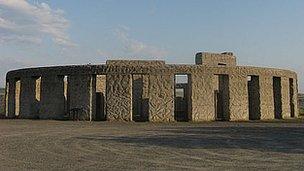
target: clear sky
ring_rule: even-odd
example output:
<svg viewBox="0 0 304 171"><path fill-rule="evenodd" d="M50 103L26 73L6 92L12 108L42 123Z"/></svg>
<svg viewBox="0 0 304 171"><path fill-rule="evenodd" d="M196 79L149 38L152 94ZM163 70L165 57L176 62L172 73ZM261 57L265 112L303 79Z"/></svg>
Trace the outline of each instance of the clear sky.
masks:
<svg viewBox="0 0 304 171"><path fill-rule="evenodd" d="M240 65L252 65L270 67L276 67L294 70L298 72L300 88L304 92L304 0L298 0L27 0L0 0L0 63L1 85L4 85L4 78L7 71L14 68L65 64L103 63L108 59L160 59L165 60L169 63L181 63L194 64L194 54L199 51L208 51L213 52L232 51L237 57Z"/></svg>

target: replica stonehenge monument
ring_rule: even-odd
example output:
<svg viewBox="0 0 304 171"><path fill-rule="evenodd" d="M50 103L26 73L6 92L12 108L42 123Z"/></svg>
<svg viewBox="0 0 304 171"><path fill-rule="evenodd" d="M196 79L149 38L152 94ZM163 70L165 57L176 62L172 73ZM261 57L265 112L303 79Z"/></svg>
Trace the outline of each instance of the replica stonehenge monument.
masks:
<svg viewBox="0 0 304 171"><path fill-rule="evenodd" d="M71 112L78 112L77 117L88 120L165 122L178 121L188 121L195 122L220 120L231 121L264 120L298 118L297 97L298 93L297 76L295 72L286 70L246 66L237 66L236 59L232 52L218 53L196 53L195 64L191 65L177 65L167 64L163 61L127 60L108 60L104 65L86 65L64 66L34 68L22 69L8 72L6 78L5 112L7 118L42 119L72 119Z"/></svg>

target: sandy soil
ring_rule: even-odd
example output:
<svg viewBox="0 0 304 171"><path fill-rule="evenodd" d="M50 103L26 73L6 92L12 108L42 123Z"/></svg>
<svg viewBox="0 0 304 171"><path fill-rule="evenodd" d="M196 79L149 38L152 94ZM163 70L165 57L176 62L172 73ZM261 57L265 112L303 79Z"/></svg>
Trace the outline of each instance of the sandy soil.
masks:
<svg viewBox="0 0 304 171"><path fill-rule="evenodd" d="M258 122L248 123L239 123L219 122L195 124L191 123L158 124L146 123L118 123L96 122L46 121L18 120L0 120L0 170L126 170L198 170L247 169L258 170L262 169L287 170L304 170L304 121L264 123Z"/></svg>

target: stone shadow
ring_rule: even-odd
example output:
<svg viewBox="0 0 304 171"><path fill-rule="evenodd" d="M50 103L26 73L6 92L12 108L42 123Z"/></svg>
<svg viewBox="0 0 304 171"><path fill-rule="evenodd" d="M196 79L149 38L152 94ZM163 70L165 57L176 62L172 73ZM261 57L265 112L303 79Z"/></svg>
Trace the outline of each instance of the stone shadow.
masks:
<svg viewBox="0 0 304 171"><path fill-rule="evenodd" d="M151 130L134 135L120 136L110 135L112 136L101 136L97 134L81 136L75 138L84 140L106 142L113 141L117 143L124 143L140 147L153 146L177 148L192 149L239 149L254 150L270 152L276 152L300 154L304 154L304 127L206 127L203 126L199 127L174 127Z"/></svg>

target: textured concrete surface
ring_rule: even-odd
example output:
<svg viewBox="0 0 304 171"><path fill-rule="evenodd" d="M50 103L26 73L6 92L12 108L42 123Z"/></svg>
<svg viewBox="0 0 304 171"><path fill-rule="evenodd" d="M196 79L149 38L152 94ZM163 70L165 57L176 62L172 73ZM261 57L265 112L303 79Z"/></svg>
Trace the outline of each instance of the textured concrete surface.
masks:
<svg viewBox="0 0 304 171"><path fill-rule="evenodd" d="M39 111L39 109L37 109L37 104L38 102L36 100L36 79L32 77L22 77L21 80L21 85L22 89L20 89L20 113L19 118L26 118L30 119L38 117Z"/></svg>
<svg viewBox="0 0 304 171"><path fill-rule="evenodd" d="M220 122L197 124L184 123L164 124L140 123L77 122L17 120L0 120L0 170L304 170L304 126L303 122L293 123L282 123L278 122L270 123L250 122L252 123Z"/></svg>
<svg viewBox="0 0 304 171"><path fill-rule="evenodd" d="M100 92L104 94L105 94L106 90L106 75L97 75L96 78L96 92Z"/></svg>
<svg viewBox="0 0 304 171"><path fill-rule="evenodd" d="M93 120L95 117L95 112L96 108L95 104L96 80L96 76L84 74L80 75L72 75L68 77L69 106L71 110L77 108L82 110L80 113L80 119Z"/></svg>
<svg viewBox="0 0 304 171"><path fill-rule="evenodd" d="M168 121L166 122L174 121L174 76L172 75L150 75L149 96L150 94L149 107L149 120L153 122L159 122Z"/></svg>
<svg viewBox="0 0 304 171"><path fill-rule="evenodd" d="M131 121L132 119L132 82L131 75L116 75L108 74L107 77L107 83L106 92L108 95L106 96L107 106L107 119L111 121L116 120L127 121Z"/></svg>
<svg viewBox="0 0 304 171"><path fill-rule="evenodd" d="M242 121L249 120L249 114L248 105L249 107L248 100L248 93L247 76L240 73L235 73L231 75L230 74L229 81L229 107L230 115L229 117L231 121Z"/></svg>
<svg viewBox="0 0 304 171"><path fill-rule="evenodd" d="M6 114L8 118L12 118L15 117L15 108L16 104L15 97L16 87L16 83L15 79L9 79L7 82L6 86L7 86L8 91L7 95L8 103L5 104L7 104L7 108L5 109L7 109Z"/></svg>
<svg viewBox="0 0 304 171"><path fill-rule="evenodd" d="M195 58L196 64L201 65L201 64L205 65L214 66L236 66L236 57L232 55L234 54L232 52L228 52L219 54L219 53L201 52L196 54L196 60Z"/></svg>
<svg viewBox="0 0 304 171"><path fill-rule="evenodd" d="M225 53L199 53L196 57L196 65L179 65L167 64L163 61L119 60L110 60L104 65L84 65L49 67L23 69L8 72L7 77L8 100L7 117L17 117L21 108L21 116L32 117L37 114L39 118L47 119L62 118L72 109L77 108L83 109L84 119L89 120L98 120L106 118L112 121L123 121L148 120L154 122L168 122L177 120L177 114L173 112L184 107L174 103L175 99L175 89L174 76L180 74L189 76L189 98L187 102L187 112L182 113L182 117L194 122L218 120L242 121L252 119L270 120L275 118L282 119L293 117L298 117L297 96L298 92L297 77L296 73L288 70L242 66L236 66L236 57L230 52ZM255 76L258 80L254 86L258 88L249 90L248 76ZM33 77L41 78L41 87L36 81L36 94L35 96ZM35 110L38 99L37 92L40 88L41 102ZM248 116L250 111L258 116L253 118ZM69 80L65 85L62 81L63 77ZM253 101L248 98L253 96L257 98ZM23 82L20 88L18 79ZM53 79L60 77L60 81Z"/></svg>
<svg viewBox="0 0 304 171"><path fill-rule="evenodd" d="M261 75L260 78L260 91L261 109L261 120L269 120L274 119L274 106L273 83L273 79L271 76Z"/></svg>
<svg viewBox="0 0 304 171"><path fill-rule="evenodd" d="M63 76L53 75L45 75L41 77L41 102L39 113L39 118L44 119L61 119L64 117L65 113L64 106L65 102L64 93L64 84L63 80L64 78Z"/></svg>
<svg viewBox="0 0 304 171"><path fill-rule="evenodd" d="M290 118L291 116L290 99L290 93L289 78L283 77L281 79L282 90L281 88L282 94L282 118L285 119Z"/></svg>
<svg viewBox="0 0 304 171"><path fill-rule="evenodd" d="M108 65L106 66L116 66L133 67L131 66L143 67L147 66L150 67L160 67L165 65L165 61L153 60L148 61L142 60L107 60L106 64Z"/></svg>
<svg viewBox="0 0 304 171"><path fill-rule="evenodd" d="M191 94L192 112L190 116L190 120L195 122L204 121L210 121L215 120L214 98L213 84L209 84L207 83L213 82L213 77L214 75L210 73L202 73L200 74L195 74L191 75L191 83L192 89Z"/></svg>
<svg viewBox="0 0 304 171"><path fill-rule="evenodd" d="M15 112L15 115L18 116L20 115L20 102L21 98L20 100L21 88L21 80L19 79L20 80L16 80L15 95L15 110L14 108Z"/></svg>
<svg viewBox="0 0 304 171"><path fill-rule="evenodd" d="M98 120L106 120L106 107L105 109L106 101L106 75L96 75L96 104L95 102L96 108L96 112L95 119Z"/></svg>
<svg viewBox="0 0 304 171"><path fill-rule="evenodd" d="M299 94L298 87L298 81L297 79L293 79L293 86L294 84L293 89L294 90L293 97L293 101L295 113L295 117L298 118L299 114L298 99L298 92Z"/></svg>

